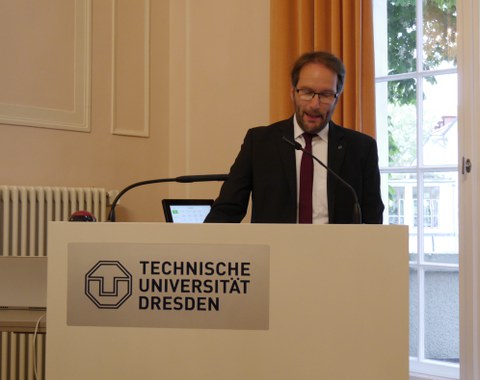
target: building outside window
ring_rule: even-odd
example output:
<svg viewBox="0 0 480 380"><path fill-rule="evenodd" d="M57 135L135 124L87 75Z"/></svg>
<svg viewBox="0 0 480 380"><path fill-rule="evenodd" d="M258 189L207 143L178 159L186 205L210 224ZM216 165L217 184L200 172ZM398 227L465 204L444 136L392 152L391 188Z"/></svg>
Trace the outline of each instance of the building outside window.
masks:
<svg viewBox="0 0 480 380"><path fill-rule="evenodd" d="M410 372L454 378L459 378L459 329L458 240L458 136L457 113L457 57L456 0L374 0L377 138L382 179L382 194L386 207L383 221L393 224L405 224L409 226L410 282Z"/></svg>

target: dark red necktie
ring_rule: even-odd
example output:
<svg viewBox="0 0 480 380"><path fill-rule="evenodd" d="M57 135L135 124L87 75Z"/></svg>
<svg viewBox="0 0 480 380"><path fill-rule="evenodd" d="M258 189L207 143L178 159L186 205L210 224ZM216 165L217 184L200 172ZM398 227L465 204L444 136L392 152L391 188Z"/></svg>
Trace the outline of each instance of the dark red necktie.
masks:
<svg viewBox="0 0 480 380"><path fill-rule="evenodd" d="M312 199L313 177L313 157L304 152L302 156L300 170L300 179L299 202L299 223L308 224L312 224ZM304 133L303 136L305 140L305 151L312 153L312 134Z"/></svg>

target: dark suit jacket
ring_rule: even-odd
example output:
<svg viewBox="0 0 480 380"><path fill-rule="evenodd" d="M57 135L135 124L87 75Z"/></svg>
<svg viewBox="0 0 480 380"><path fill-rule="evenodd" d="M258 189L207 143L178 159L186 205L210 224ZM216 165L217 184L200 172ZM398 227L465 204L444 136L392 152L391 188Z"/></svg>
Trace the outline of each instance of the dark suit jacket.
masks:
<svg viewBox="0 0 480 380"><path fill-rule="evenodd" d="M293 117L266 127L251 128L247 133L240 151L230 171L228 180L223 184L219 195L205 221L224 223L241 221L246 213L250 195L252 195L252 223L296 223L297 215L297 198L295 150L292 146L282 139L282 135L294 141ZM380 193L380 177L378 165L378 155L376 141L367 135L341 127L330 121L328 141L328 166L355 189L361 206L363 223L382 223L382 213L384 208ZM329 222L345 224L352 223L354 199L352 193L330 173L327 177L327 186L329 217Z"/></svg>

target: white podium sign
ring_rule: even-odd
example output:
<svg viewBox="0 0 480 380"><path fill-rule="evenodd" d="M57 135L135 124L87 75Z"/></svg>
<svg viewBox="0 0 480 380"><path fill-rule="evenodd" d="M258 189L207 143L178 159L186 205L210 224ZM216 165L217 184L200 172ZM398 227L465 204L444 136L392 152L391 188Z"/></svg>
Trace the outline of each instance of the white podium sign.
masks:
<svg viewBox="0 0 480 380"><path fill-rule="evenodd" d="M68 249L67 326L103 326L232 329L268 330L269 316L269 246L239 244L233 245L199 244L79 243L70 243Z"/></svg>
<svg viewBox="0 0 480 380"><path fill-rule="evenodd" d="M231 380L258 379L279 380L306 379L339 380L408 380L408 291L408 229L402 226L348 225L280 225L224 224L184 225L157 223L81 223L53 222L49 226L47 309L47 352L46 375L49 380L104 379L160 379ZM210 291L214 280L227 281L233 288ZM124 300L129 291L126 271L131 275L131 294ZM186 263L196 269L184 273ZM157 283L146 285L147 277Z"/></svg>

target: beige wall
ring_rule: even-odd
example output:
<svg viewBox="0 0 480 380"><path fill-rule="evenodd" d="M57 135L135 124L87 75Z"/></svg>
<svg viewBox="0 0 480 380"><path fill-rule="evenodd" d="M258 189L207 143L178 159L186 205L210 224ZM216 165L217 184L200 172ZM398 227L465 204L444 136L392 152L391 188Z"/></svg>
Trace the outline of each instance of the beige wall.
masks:
<svg viewBox="0 0 480 380"><path fill-rule="evenodd" d="M269 0L204 0L106 1L24 0L17 2L0 0L0 46L4 47L0 64L0 173L0 184L15 185L88 186L119 189L139 180L193 174L226 173L238 151L246 128L268 123L269 7ZM216 197L219 183L197 184L154 185L133 190L124 197L117 213L118 220L147 221L162 220L160 200L165 197Z"/></svg>

